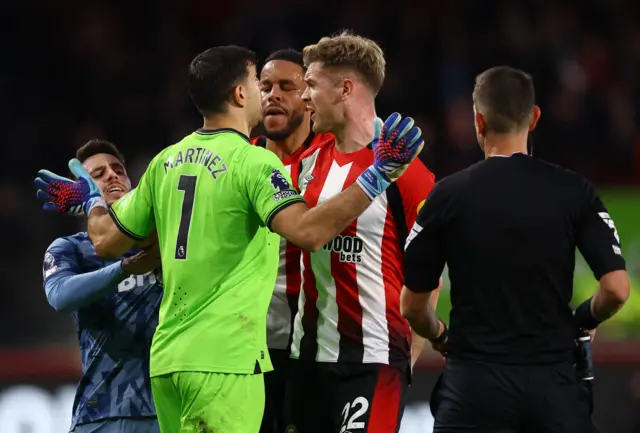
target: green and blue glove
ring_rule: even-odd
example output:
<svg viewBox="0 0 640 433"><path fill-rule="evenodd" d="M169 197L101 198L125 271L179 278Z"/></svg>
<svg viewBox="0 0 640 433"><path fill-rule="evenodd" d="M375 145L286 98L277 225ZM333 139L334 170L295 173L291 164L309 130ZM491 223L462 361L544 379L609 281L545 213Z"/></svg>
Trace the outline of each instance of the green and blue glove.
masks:
<svg viewBox="0 0 640 433"><path fill-rule="evenodd" d="M40 170L34 183L37 190L37 197L44 202L43 207L44 211L52 211L76 216L83 215L88 215L95 206L107 207L106 203L98 186L84 168L79 160L75 158L69 161L69 168L73 174L78 180L76 181L57 175L47 170Z"/></svg>
<svg viewBox="0 0 640 433"><path fill-rule="evenodd" d="M380 118L374 119L374 139L372 143L374 154L374 163L369 167L357 178L357 182L372 201L381 194L402 175L412 161L420 152L424 144L419 127L414 126L414 120L409 117L402 118L399 113L392 113L383 124Z"/></svg>

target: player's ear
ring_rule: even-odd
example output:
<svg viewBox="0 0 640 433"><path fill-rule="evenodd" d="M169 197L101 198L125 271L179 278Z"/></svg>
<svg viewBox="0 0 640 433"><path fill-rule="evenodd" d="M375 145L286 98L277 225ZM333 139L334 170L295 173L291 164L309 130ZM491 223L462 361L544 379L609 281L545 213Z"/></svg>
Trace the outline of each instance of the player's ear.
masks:
<svg viewBox="0 0 640 433"><path fill-rule="evenodd" d="M239 84L234 87L231 96L231 104L240 107L244 107L246 104L247 89L245 85Z"/></svg>
<svg viewBox="0 0 640 433"><path fill-rule="evenodd" d="M535 105L534 106L532 112L531 121L529 125L529 131L533 131L535 128L541 116L541 110L539 106Z"/></svg>
<svg viewBox="0 0 640 433"><path fill-rule="evenodd" d="M348 78L344 78L342 81L341 86L341 99L346 99L348 96L352 94L354 87L354 82L352 79Z"/></svg>
<svg viewBox="0 0 640 433"><path fill-rule="evenodd" d="M487 128L485 116L480 112L474 109L474 120L476 128L477 133L481 136L485 136Z"/></svg>

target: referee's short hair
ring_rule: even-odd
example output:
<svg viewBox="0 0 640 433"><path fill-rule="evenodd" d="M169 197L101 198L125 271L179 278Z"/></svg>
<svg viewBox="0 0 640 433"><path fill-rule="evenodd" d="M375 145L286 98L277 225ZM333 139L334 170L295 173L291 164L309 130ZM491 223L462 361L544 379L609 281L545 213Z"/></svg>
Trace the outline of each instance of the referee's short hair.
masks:
<svg viewBox="0 0 640 433"><path fill-rule="evenodd" d="M520 131L528 127L532 119L532 115L535 104L535 93L532 79L530 75L521 70L505 66L499 66L488 69L476 77L473 98L475 109L484 116L488 132L507 133Z"/></svg>

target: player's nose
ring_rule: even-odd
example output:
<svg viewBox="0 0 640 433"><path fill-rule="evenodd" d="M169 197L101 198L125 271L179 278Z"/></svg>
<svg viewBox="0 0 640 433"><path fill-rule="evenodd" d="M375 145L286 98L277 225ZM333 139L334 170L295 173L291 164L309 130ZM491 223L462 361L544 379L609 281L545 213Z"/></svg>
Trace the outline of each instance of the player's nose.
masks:
<svg viewBox="0 0 640 433"><path fill-rule="evenodd" d="M270 102L277 101L277 102L281 101L282 97L281 93L277 90L276 89L275 85L274 88L269 93L267 98L269 101Z"/></svg>
<svg viewBox="0 0 640 433"><path fill-rule="evenodd" d="M119 176L114 170L110 169L107 172L107 176L106 176L108 181L119 180Z"/></svg>
<svg viewBox="0 0 640 433"><path fill-rule="evenodd" d="M301 98L305 103L310 102L309 92L309 88L307 86L304 91Z"/></svg>

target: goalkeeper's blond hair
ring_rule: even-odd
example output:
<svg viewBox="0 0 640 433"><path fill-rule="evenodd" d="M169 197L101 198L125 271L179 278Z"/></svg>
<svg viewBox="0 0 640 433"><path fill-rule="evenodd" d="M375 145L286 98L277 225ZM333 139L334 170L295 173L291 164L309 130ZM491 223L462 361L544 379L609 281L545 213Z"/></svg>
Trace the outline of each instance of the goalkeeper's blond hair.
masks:
<svg viewBox="0 0 640 433"><path fill-rule="evenodd" d="M321 62L324 67L342 69L352 71L359 75L375 96L382 86L385 76L385 69L386 63L382 50L378 44L372 40L355 34L349 31L344 31L339 34L328 37L323 37L318 43L306 46L303 50L303 55L305 67L314 62Z"/></svg>

